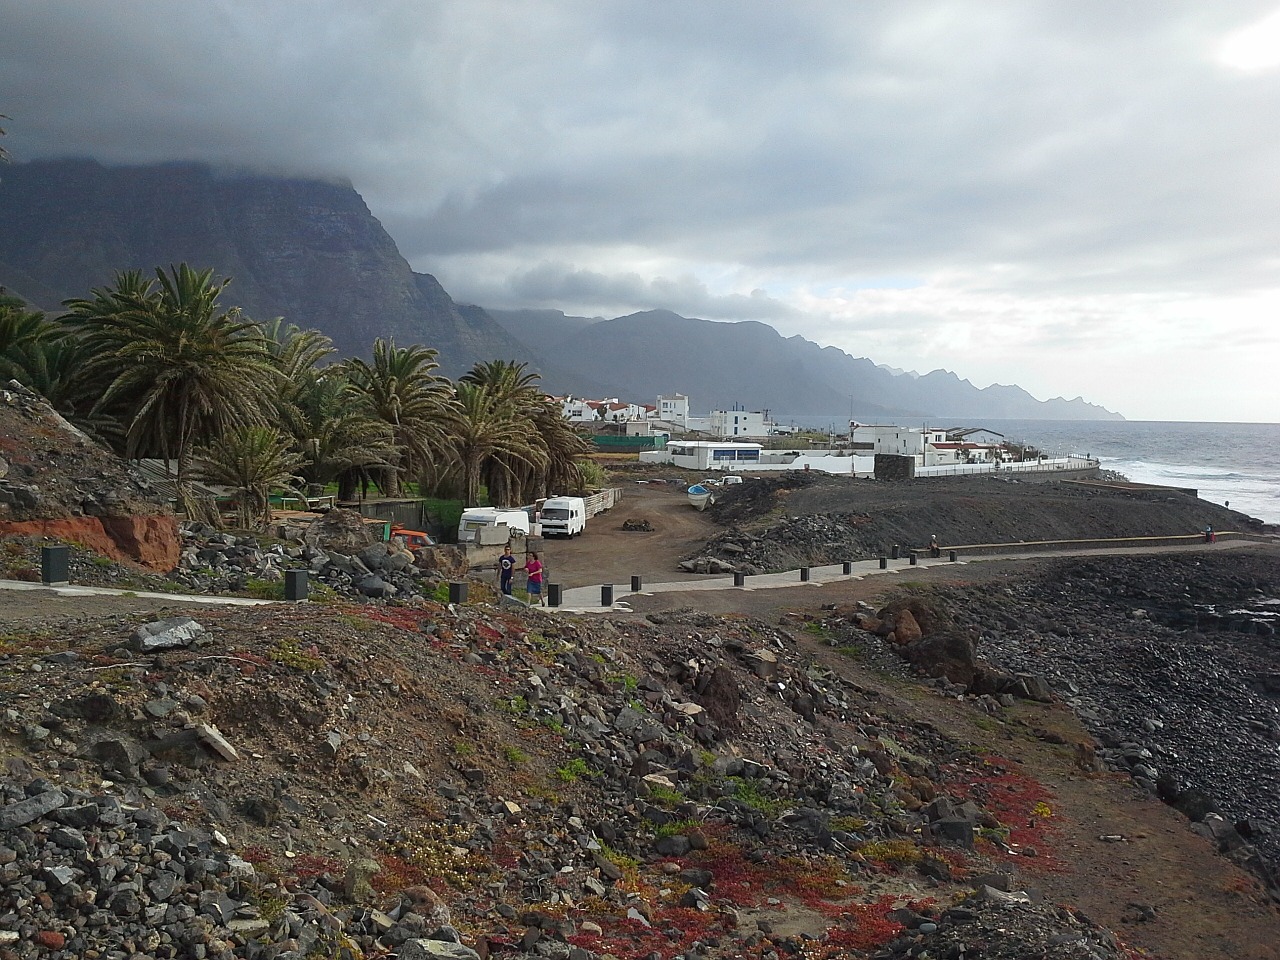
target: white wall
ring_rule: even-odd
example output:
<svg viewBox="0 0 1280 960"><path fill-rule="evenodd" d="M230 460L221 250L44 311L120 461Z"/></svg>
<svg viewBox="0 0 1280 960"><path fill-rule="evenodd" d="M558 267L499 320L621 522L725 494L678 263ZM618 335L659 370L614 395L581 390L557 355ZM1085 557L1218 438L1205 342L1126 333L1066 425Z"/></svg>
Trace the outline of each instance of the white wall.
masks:
<svg viewBox="0 0 1280 960"><path fill-rule="evenodd" d="M728 411L718 410L711 413L711 433L726 438L745 437L765 437L769 435L763 413L758 411Z"/></svg>

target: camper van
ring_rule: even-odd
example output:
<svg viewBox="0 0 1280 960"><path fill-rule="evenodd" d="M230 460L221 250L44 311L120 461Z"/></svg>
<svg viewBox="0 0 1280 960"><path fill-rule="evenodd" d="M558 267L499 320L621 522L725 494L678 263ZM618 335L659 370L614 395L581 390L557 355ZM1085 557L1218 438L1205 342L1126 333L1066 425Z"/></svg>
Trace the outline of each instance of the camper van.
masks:
<svg viewBox="0 0 1280 960"><path fill-rule="evenodd" d="M570 538L579 535L585 530L586 518L586 507L583 497L551 497L544 502L539 515L543 536L562 536Z"/></svg>
<svg viewBox="0 0 1280 960"><path fill-rule="evenodd" d="M527 536L530 532L530 521L528 513L524 510L506 509L490 507L478 507L465 510L461 515L458 530L458 542L462 543L474 541L477 537L477 531L484 527L494 527L505 524L511 536Z"/></svg>

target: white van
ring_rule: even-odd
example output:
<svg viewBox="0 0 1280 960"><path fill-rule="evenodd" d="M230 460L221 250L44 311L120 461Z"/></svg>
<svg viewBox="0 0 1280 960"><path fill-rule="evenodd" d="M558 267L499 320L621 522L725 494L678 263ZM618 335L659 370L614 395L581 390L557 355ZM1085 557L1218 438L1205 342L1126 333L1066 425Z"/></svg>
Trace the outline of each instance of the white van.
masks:
<svg viewBox="0 0 1280 960"><path fill-rule="evenodd" d="M586 518L586 507L583 497L552 497L545 501L539 514L540 523L543 536L562 536L570 538L579 535L585 530Z"/></svg>
<svg viewBox="0 0 1280 960"><path fill-rule="evenodd" d="M478 530L483 527L492 527L502 524L506 525L511 535L518 536L527 536L530 532L530 522L528 513L523 510L514 510L490 507L478 507L465 510L461 516L458 528L458 543L470 542L476 540Z"/></svg>

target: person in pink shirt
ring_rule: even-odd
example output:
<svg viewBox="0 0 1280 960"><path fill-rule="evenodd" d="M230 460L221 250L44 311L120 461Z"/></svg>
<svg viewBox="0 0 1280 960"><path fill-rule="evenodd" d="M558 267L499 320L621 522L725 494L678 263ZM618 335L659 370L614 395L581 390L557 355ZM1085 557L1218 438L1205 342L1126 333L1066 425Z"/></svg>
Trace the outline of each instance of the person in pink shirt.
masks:
<svg viewBox="0 0 1280 960"><path fill-rule="evenodd" d="M536 552L530 552L525 564L522 568L527 574L527 583L526 588L531 604L536 596L539 605L546 605L542 592L543 576L543 566Z"/></svg>

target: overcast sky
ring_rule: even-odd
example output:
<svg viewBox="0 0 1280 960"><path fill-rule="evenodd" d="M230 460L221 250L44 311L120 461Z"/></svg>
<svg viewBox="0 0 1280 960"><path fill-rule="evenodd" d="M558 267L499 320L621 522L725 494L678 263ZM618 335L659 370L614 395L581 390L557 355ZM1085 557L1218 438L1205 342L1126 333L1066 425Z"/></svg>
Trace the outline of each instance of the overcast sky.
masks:
<svg viewBox="0 0 1280 960"><path fill-rule="evenodd" d="M881 2L778 0L482 0L377 2L356 0L0 0L0 110L13 160L83 155L118 164L186 158L351 180L416 269L436 275L456 300L492 307L553 307L571 314L612 316L658 307L713 320L750 319L905 370L949 369L979 385L1016 382L1040 398L1081 396L1135 419L1280 420L1280 0L1114 0Z"/></svg>

